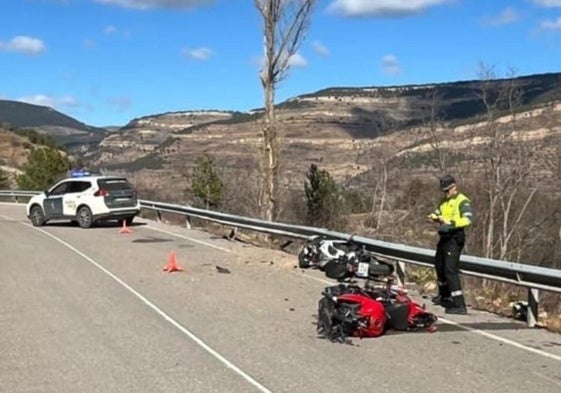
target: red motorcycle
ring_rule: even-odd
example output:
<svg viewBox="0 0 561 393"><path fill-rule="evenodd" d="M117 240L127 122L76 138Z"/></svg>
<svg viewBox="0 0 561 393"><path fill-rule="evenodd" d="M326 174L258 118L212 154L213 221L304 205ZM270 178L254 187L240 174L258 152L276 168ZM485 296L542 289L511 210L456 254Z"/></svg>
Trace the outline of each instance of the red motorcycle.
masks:
<svg viewBox="0 0 561 393"><path fill-rule="evenodd" d="M436 332L437 316L427 311L424 306L415 302L400 289L395 287L393 277L382 278L370 271L369 266L358 260L344 260L332 261L324 266L325 276L339 280L340 284L328 287L322 292L323 296L318 303L318 312L317 331L319 336L334 342L348 342L351 337L365 338L370 337L378 337L390 330L401 331L417 331L424 328L429 332ZM346 279L364 278L366 282L362 288L354 282L344 283Z"/></svg>

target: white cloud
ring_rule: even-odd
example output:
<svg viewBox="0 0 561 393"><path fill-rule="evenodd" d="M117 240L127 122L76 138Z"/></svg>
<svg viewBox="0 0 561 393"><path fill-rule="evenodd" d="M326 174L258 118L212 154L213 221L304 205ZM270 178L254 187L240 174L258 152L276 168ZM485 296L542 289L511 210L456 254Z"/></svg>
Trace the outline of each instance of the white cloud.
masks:
<svg viewBox="0 0 561 393"><path fill-rule="evenodd" d="M37 55L42 53L47 49L44 43L41 39L25 36L17 36L6 42L0 41L0 51L14 52L32 55Z"/></svg>
<svg viewBox="0 0 561 393"><path fill-rule="evenodd" d="M494 26L498 26L513 23L519 20L520 16L518 12L513 8L507 7L499 14L493 17L488 18L484 21L486 25Z"/></svg>
<svg viewBox="0 0 561 393"><path fill-rule="evenodd" d="M108 25L103 29L103 33L107 35L113 35L117 34L120 30L118 28L113 25ZM124 38L130 38L132 35L131 31L127 30L123 30L125 31L121 31L121 33Z"/></svg>
<svg viewBox="0 0 561 393"><path fill-rule="evenodd" d="M559 17L555 20L547 20L543 21L540 25L541 29L546 30L557 30L561 29L561 17Z"/></svg>
<svg viewBox="0 0 561 393"><path fill-rule="evenodd" d="M41 94L37 94L32 96L26 96L18 98L17 101L23 102L36 105L45 106L58 109L79 107L81 105L78 99L70 95L58 97L47 95Z"/></svg>
<svg viewBox="0 0 561 393"><path fill-rule="evenodd" d="M196 60L200 60L203 61L208 59L212 56L213 52L210 48L202 47L200 48L193 49L183 48L181 51L182 54Z"/></svg>
<svg viewBox="0 0 561 393"><path fill-rule="evenodd" d="M296 53L290 57L288 61L288 65L291 67L305 67L308 65L307 61L301 54L297 53Z"/></svg>
<svg viewBox="0 0 561 393"><path fill-rule="evenodd" d="M105 26L104 33L109 35L117 32L117 28L116 27L112 25Z"/></svg>
<svg viewBox="0 0 561 393"><path fill-rule="evenodd" d="M177 9L186 9L193 8L198 6L212 4L216 0L94 0L99 3L115 5L127 8L143 10L158 8Z"/></svg>
<svg viewBox="0 0 561 393"><path fill-rule="evenodd" d="M317 53L323 56L328 56L330 53L329 49L323 44L322 43L318 41L315 41L311 43L313 47L316 52Z"/></svg>
<svg viewBox="0 0 561 393"><path fill-rule="evenodd" d="M395 17L406 16L420 13L424 11L429 7L443 4L449 2L450 0L361 0L333 0L327 10L348 17Z"/></svg>
<svg viewBox="0 0 561 393"><path fill-rule="evenodd" d="M398 58L394 55L390 54L383 56L381 61L382 69L383 73L389 75L396 75L401 73L401 69Z"/></svg>
<svg viewBox="0 0 561 393"><path fill-rule="evenodd" d="M561 0L532 0L533 3L539 6L550 8L559 7L561 7Z"/></svg>
<svg viewBox="0 0 561 393"><path fill-rule="evenodd" d="M297 67L303 68L308 66L308 61L300 53L296 53L288 58L288 66L296 68ZM265 67L265 58L262 54L261 56L256 56L251 59L251 62L256 65L261 69Z"/></svg>
<svg viewBox="0 0 561 393"><path fill-rule="evenodd" d="M56 104L59 107L79 107L81 104L78 99L72 96L64 96L57 99Z"/></svg>

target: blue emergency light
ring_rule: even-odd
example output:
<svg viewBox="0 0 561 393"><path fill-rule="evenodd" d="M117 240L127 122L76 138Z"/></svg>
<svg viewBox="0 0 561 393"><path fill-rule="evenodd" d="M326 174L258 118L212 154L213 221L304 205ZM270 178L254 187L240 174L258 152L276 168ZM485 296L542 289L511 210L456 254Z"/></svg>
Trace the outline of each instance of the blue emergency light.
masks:
<svg viewBox="0 0 561 393"><path fill-rule="evenodd" d="M92 174L88 171L86 171L82 169L78 170L71 171L71 172L70 176L74 178L75 177L82 177L89 176Z"/></svg>

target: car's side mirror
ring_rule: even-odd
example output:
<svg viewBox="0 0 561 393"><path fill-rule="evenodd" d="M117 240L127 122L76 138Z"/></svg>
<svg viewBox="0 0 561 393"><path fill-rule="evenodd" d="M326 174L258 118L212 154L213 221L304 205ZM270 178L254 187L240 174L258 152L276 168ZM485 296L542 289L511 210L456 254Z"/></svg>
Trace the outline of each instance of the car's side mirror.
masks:
<svg viewBox="0 0 561 393"><path fill-rule="evenodd" d="M49 191L47 190L45 190L44 193L47 198L49 195Z"/></svg>

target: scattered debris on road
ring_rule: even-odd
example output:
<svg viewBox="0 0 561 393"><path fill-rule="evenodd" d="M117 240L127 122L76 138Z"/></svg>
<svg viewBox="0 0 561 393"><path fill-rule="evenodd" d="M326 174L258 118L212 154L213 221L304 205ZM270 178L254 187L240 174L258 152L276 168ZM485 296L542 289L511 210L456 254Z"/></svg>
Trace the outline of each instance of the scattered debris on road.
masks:
<svg viewBox="0 0 561 393"><path fill-rule="evenodd" d="M216 270L220 273L230 274L231 273L229 269L216 265Z"/></svg>

